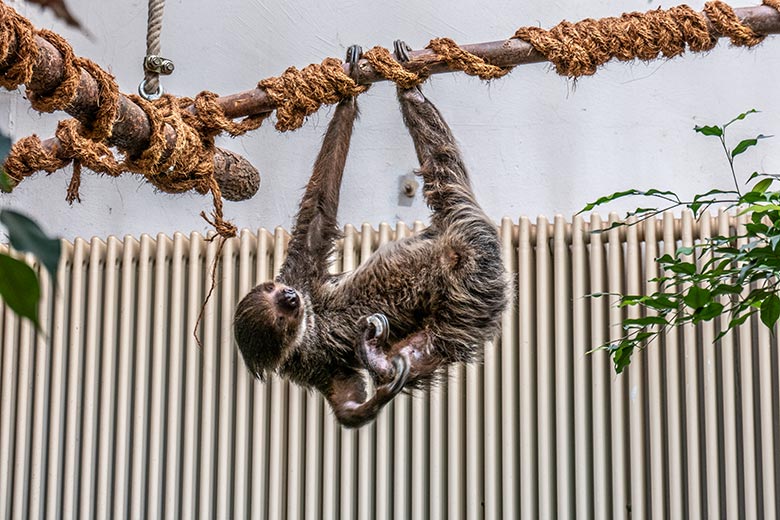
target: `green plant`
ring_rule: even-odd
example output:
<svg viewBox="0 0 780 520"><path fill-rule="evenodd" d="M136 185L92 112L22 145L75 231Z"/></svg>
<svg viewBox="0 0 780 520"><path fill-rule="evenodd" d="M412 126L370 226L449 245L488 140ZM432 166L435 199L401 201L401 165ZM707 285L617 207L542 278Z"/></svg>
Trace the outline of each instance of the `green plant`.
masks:
<svg viewBox="0 0 780 520"><path fill-rule="evenodd" d="M36 273L27 263L4 253L0 253L0 296L12 311L31 320L38 327L38 306L40 298L40 285ZM18 251L34 253L55 281L61 249L60 239L48 237L34 221L22 214L9 209L1 209L0 214L0 223L6 227L9 244ZM10 192L11 184L5 172L0 167L0 189ZM6 155L10 142L7 137L0 135L0 159Z"/></svg>
<svg viewBox="0 0 780 520"><path fill-rule="evenodd" d="M727 158L735 190L710 190L685 201L672 191L652 190L642 191L633 189L614 193L588 204L582 212L624 197L637 196L663 201L660 207L637 208L626 215L633 220L617 222L610 227L636 224L670 209L687 206L697 218L713 204L723 204L730 208L739 207L739 215L746 215L747 223L735 236L715 236L688 247L677 248L675 255L665 255L656 259L664 274L653 280L658 283L659 290L649 295L619 295L619 307L638 307L644 310L643 317L624 319L622 323L624 334L619 340L597 347L608 351L612 357L616 372L620 373L630 362L632 353L669 328L682 324L709 321L725 313L729 313L730 321L720 332L716 341L757 312L764 326L772 328L780 317L780 193L771 189L780 175L752 172L745 184L756 181L748 191L741 190L734 164L734 159L769 136L760 135L740 141L733 149L727 143L727 128L757 111L750 110L722 125L698 126L693 129L701 135L718 138ZM606 294L600 293L590 295L599 298Z"/></svg>

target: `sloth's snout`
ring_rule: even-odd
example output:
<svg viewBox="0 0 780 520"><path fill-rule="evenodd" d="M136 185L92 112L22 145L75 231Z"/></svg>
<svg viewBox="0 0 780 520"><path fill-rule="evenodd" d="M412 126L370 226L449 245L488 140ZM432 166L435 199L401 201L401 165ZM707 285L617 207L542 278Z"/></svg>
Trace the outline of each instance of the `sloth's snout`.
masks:
<svg viewBox="0 0 780 520"><path fill-rule="evenodd" d="M282 301L285 305L291 309L295 309L299 306L300 300L296 291L292 288L287 288L283 289L282 294Z"/></svg>

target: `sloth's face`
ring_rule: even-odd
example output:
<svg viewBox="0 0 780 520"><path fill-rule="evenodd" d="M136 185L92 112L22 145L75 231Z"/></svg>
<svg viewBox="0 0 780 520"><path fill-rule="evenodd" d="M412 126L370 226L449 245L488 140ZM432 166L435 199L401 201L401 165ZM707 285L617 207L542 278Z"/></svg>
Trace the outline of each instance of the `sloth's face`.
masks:
<svg viewBox="0 0 780 520"><path fill-rule="evenodd" d="M250 291L237 306L234 321L234 334L247 368L259 379L263 380L266 373L278 367L287 352L294 344L303 322L304 308L301 296L295 289L280 283L271 281L257 286Z"/></svg>

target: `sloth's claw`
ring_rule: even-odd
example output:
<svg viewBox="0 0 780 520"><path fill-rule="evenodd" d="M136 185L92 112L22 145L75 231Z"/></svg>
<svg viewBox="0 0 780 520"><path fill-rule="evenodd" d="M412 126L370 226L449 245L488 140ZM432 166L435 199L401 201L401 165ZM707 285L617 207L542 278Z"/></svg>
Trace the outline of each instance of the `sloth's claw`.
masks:
<svg viewBox="0 0 780 520"><path fill-rule="evenodd" d="M395 375L393 380L390 384L390 389L394 394L399 392L402 390L408 379L409 373L409 366L408 361L405 356L397 355L392 358L392 360L395 370Z"/></svg>
<svg viewBox="0 0 780 520"><path fill-rule="evenodd" d="M369 327L373 327L373 338L377 340L379 343L383 343L387 340L389 333L389 323L385 315L381 313L375 313L367 318L367 320Z"/></svg>
<svg viewBox="0 0 780 520"><path fill-rule="evenodd" d="M362 46L355 44L349 46L346 53L345 62L350 65L349 76L356 82L358 82L359 73L359 69L357 65L363 53Z"/></svg>
<svg viewBox="0 0 780 520"><path fill-rule="evenodd" d="M395 57L398 62L403 63L408 62L410 59L408 52L412 49L402 40L399 39L394 41L394 53Z"/></svg>

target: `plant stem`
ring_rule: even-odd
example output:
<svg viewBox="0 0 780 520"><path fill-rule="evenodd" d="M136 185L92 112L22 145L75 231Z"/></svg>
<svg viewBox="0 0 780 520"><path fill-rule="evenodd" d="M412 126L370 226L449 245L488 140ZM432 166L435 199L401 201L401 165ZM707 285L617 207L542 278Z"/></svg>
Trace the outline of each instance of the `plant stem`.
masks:
<svg viewBox="0 0 780 520"><path fill-rule="evenodd" d="M720 140L730 166L731 173L735 186L735 188L740 198L742 197L738 181L736 175L734 167L734 161L732 156L727 147L726 142L726 130L724 125L720 139Z"/></svg>

